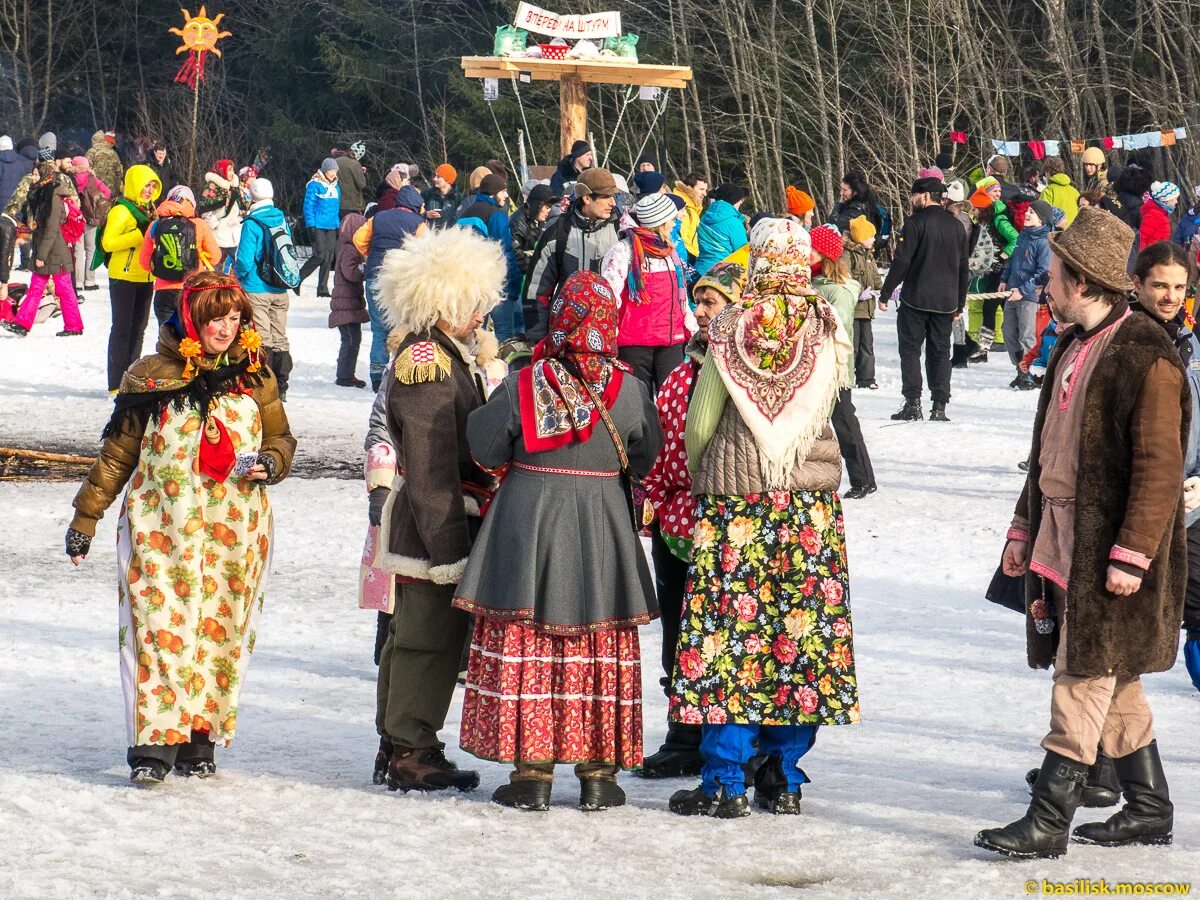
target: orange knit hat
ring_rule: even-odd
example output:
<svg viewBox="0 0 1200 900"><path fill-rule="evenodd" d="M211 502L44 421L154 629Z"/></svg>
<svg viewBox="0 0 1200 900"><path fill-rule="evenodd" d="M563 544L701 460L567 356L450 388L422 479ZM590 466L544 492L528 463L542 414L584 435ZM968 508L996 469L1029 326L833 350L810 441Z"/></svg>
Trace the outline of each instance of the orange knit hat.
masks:
<svg viewBox="0 0 1200 900"><path fill-rule="evenodd" d="M806 214L815 208L815 202L811 196L805 192L789 185L786 190L786 202L789 213L799 218L803 218Z"/></svg>
<svg viewBox="0 0 1200 900"><path fill-rule="evenodd" d="M458 176L457 170L449 163L444 163L435 168L435 174L441 177L449 183L453 185L456 181Z"/></svg>

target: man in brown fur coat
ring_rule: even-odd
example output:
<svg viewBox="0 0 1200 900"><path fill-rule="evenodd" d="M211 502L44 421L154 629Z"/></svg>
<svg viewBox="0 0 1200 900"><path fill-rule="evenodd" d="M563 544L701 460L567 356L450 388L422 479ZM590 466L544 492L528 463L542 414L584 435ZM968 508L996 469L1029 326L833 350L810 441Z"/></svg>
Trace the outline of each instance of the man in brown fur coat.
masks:
<svg viewBox="0 0 1200 900"><path fill-rule="evenodd" d="M1106 211L1084 209L1070 229L1051 237L1050 307L1064 329L1047 370L1034 429L1029 471L1004 552L1004 572L1026 578L1028 655L1031 667L1054 667L1050 731L1041 743L1046 752L1025 817L1005 827L981 831L974 844L1016 858L1058 857L1066 852L1068 840L1110 846L1171 843L1174 815L1139 675L1171 669L1177 654L1186 576L1186 550L1181 480L1190 416L1190 397L1177 352L1161 327L1144 316L1130 315L1126 297L1133 286L1125 271L1133 231ZM1127 801L1107 822L1070 827L1098 747L1113 760Z"/></svg>

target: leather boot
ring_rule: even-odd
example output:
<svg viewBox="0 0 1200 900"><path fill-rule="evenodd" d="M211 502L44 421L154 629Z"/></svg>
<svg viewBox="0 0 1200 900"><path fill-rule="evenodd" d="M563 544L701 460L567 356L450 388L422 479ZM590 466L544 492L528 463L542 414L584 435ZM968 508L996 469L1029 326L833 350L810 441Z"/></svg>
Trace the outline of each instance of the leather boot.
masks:
<svg viewBox="0 0 1200 900"><path fill-rule="evenodd" d="M715 795L707 795L702 784L695 789L678 791L672 795L669 801L669 810L675 814L685 816L694 816L698 815L726 819L745 817L751 814L746 794L730 795L725 787L721 787Z"/></svg>
<svg viewBox="0 0 1200 900"><path fill-rule="evenodd" d="M655 753L645 758L642 766L632 771L635 776L650 779L674 778L700 775L703 760L699 752L700 736L700 726L669 722L666 738L661 748Z"/></svg>
<svg viewBox="0 0 1200 900"><path fill-rule="evenodd" d="M1114 806L1119 802L1121 787L1112 758L1098 754L1096 763L1089 767L1087 784L1085 785L1081 804L1082 808L1105 808ZM1040 770L1034 767L1026 775L1026 782L1031 788L1036 783Z"/></svg>
<svg viewBox="0 0 1200 900"><path fill-rule="evenodd" d="M906 400L903 407L896 413L891 416L891 419L897 421L923 421L924 417L919 400Z"/></svg>
<svg viewBox="0 0 1200 900"><path fill-rule="evenodd" d="M1156 741L1152 741L1149 745L1124 757L1113 760L1117 776L1120 780L1126 802L1124 807L1105 822L1084 824L1074 830L1072 837L1075 842L1112 847L1134 844L1165 845L1172 843L1173 809Z"/></svg>
<svg viewBox="0 0 1200 900"><path fill-rule="evenodd" d="M934 401L932 405L930 417L930 421L935 422L950 422L946 414L946 403Z"/></svg>
<svg viewBox="0 0 1200 900"><path fill-rule="evenodd" d="M440 745L434 747L410 749L398 747L394 749L389 765L387 777L387 787L393 791L431 791L451 789L462 791L474 790L479 784L479 774L473 771L459 770L457 766L446 758Z"/></svg>
<svg viewBox="0 0 1200 900"><path fill-rule="evenodd" d="M293 368L292 356L289 351L273 350L271 367L277 379L279 394L281 401L286 400L290 374Z"/></svg>
<svg viewBox="0 0 1200 900"><path fill-rule="evenodd" d="M1080 804L1089 766L1048 750L1039 772L1038 780L1033 786L1030 806L1024 817L1002 828L988 829L977 833L974 842L976 846L1018 859L1057 858L1067 852L1071 821Z"/></svg>

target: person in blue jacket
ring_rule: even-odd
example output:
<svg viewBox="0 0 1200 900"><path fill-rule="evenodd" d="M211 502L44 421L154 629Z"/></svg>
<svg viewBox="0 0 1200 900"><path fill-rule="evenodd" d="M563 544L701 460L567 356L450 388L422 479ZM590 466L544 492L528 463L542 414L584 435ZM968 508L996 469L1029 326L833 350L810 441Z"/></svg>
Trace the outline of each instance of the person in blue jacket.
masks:
<svg viewBox="0 0 1200 900"><path fill-rule="evenodd" d="M1200 186L1196 186L1194 193L1196 201L1187 211L1182 214L1171 238L1173 242L1187 249L1191 241L1200 231Z"/></svg>
<svg viewBox="0 0 1200 900"><path fill-rule="evenodd" d="M260 333L269 366L277 377L280 399L285 399L293 365L287 333L287 320L289 305L288 290L263 281L260 269L271 249L271 229L282 226L291 235L283 212L274 205L274 187L268 179L258 178L251 185L250 192L252 203L245 217L235 259L234 273L251 302L255 329Z"/></svg>
<svg viewBox="0 0 1200 900"><path fill-rule="evenodd" d="M1004 306L1003 334L1005 347L1017 372L1011 387L1016 387L1021 379L1020 363L1036 343L1038 298L1048 278L1051 253L1048 238L1052 229L1053 209L1047 201L1038 200L1031 203L1026 213L1025 224L1012 254L1002 273L999 291L1010 291Z"/></svg>
<svg viewBox="0 0 1200 900"><path fill-rule="evenodd" d="M495 308L491 314L496 337L501 342L525 333L526 328L520 298L521 275L513 248L508 214L509 196L504 177L491 173L482 180L471 203L461 212L456 223L458 227L474 228L482 235L498 242L504 251L507 264L507 275L505 285L505 300Z"/></svg>
<svg viewBox="0 0 1200 900"><path fill-rule="evenodd" d="M317 297L329 297L328 279L336 257L340 219L341 192L338 182L338 165L335 159L326 158L322 163L319 171L314 174L306 187L303 210L305 223L311 239L312 254L302 267L300 273L301 284L315 270L319 268ZM300 295L300 285L293 289L296 295Z"/></svg>
<svg viewBox="0 0 1200 900"><path fill-rule="evenodd" d="M740 209L748 193L745 188L730 182L719 186L710 196L712 201L701 217L697 233L699 252L695 265L697 277L703 277L712 267L749 243L745 220Z"/></svg>

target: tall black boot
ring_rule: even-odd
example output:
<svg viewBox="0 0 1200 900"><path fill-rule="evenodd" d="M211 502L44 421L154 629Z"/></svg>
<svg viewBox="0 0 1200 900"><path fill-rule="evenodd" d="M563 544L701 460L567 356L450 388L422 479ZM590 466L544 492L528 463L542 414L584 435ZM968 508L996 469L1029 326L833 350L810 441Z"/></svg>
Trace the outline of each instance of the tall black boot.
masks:
<svg viewBox="0 0 1200 900"><path fill-rule="evenodd" d="M1087 783L1084 788L1081 805L1085 808L1103 808L1115 806L1120 800L1121 785L1115 769L1114 760L1098 752L1096 763L1089 767ZM1026 775L1026 782L1031 788L1036 783L1040 770L1034 767Z"/></svg>
<svg viewBox="0 0 1200 900"><path fill-rule="evenodd" d="M1080 804L1089 766L1048 750L1039 772L1038 780L1033 786L1031 803L1024 817L1002 828L988 829L977 833L974 842L976 846L1018 859L1057 858L1067 852L1071 821Z"/></svg>
<svg viewBox="0 0 1200 900"><path fill-rule="evenodd" d="M636 776L649 779L672 778L690 776L699 776L704 761L699 752L700 740L700 726L683 724L678 722L669 722L667 735L661 748L654 754L645 758L642 767L633 771Z"/></svg>
<svg viewBox="0 0 1200 900"><path fill-rule="evenodd" d="M1112 847L1133 844L1163 845L1172 843L1173 809L1156 741L1152 741L1148 746L1113 761L1126 801L1125 806L1105 822L1084 824L1075 829L1072 836L1076 842Z"/></svg>
<svg viewBox="0 0 1200 900"><path fill-rule="evenodd" d="M271 367L277 379L280 399L286 401L290 374L293 367L292 357L289 351L273 350Z"/></svg>

